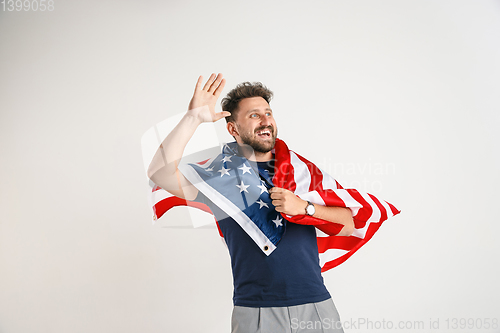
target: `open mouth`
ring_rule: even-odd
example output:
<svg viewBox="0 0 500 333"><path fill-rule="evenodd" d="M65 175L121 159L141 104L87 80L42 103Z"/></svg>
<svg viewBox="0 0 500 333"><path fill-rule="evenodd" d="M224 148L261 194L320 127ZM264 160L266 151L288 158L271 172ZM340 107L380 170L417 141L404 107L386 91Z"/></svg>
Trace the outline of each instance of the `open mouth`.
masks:
<svg viewBox="0 0 500 333"><path fill-rule="evenodd" d="M256 132L256 135L261 138L271 138L271 131L268 129L262 129L264 130L260 130Z"/></svg>

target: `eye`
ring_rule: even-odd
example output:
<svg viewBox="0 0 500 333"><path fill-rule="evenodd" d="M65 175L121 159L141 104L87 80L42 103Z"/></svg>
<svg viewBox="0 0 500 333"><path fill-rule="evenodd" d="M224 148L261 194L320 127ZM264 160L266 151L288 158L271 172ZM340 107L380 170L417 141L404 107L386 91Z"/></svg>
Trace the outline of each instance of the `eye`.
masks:
<svg viewBox="0 0 500 333"><path fill-rule="evenodd" d="M266 115L270 117L271 115L272 117L272 113L271 112L267 112Z"/></svg>
<svg viewBox="0 0 500 333"><path fill-rule="evenodd" d="M250 117L253 118L257 117L258 115L254 113L255 114L251 114Z"/></svg>

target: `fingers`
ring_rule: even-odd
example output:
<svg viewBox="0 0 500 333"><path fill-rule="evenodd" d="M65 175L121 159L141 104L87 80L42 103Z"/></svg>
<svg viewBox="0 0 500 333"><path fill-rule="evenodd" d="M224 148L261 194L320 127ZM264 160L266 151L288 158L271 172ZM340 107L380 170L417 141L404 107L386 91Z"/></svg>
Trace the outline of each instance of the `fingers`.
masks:
<svg viewBox="0 0 500 333"><path fill-rule="evenodd" d="M214 122L226 117L230 116L231 114L230 112L226 111L221 111L223 112L216 113L214 117Z"/></svg>
<svg viewBox="0 0 500 333"><path fill-rule="evenodd" d="M217 88L214 93L217 99L219 97L225 85L226 81L225 79L222 79L219 86Z"/></svg>
<svg viewBox="0 0 500 333"><path fill-rule="evenodd" d="M272 187L274 188L269 189L270 198L272 199L272 203L276 211L291 215L293 216L301 213L301 201L303 200L298 197L291 191L287 189L276 187Z"/></svg>
<svg viewBox="0 0 500 333"><path fill-rule="evenodd" d="M223 74L219 73L216 77L215 73L212 73L203 88L203 90L213 94L217 97L219 96L223 89L225 85L225 79L223 79Z"/></svg>
<svg viewBox="0 0 500 333"><path fill-rule="evenodd" d="M221 83L221 82L223 79L223 75L220 73L219 73L216 78L216 79L212 84L209 89L208 92L213 93L216 91Z"/></svg>
<svg viewBox="0 0 500 333"><path fill-rule="evenodd" d="M213 82L214 78L215 78L215 74L213 72L207 81L203 88L203 90L208 91Z"/></svg>
<svg viewBox="0 0 500 333"><path fill-rule="evenodd" d="M282 203L281 204L282 199L282 195L281 190L283 189L276 187L272 187L269 191L270 198L272 199L272 203L274 207L275 205L276 210L278 210L278 208Z"/></svg>
<svg viewBox="0 0 500 333"><path fill-rule="evenodd" d="M286 191L287 190L282 188L276 187L272 187L269 191L270 197L273 199L278 199L283 197Z"/></svg>
<svg viewBox="0 0 500 333"><path fill-rule="evenodd" d="M277 187L273 187L269 189L269 193L276 192L277 192L281 189Z"/></svg>
<svg viewBox="0 0 500 333"><path fill-rule="evenodd" d="M195 88L195 93L199 90L201 89L201 85L203 80L203 76L200 75L197 81Z"/></svg>
<svg viewBox="0 0 500 333"><path fill-rule="evenodd" d="M270 193L270 198L274 200L281 200L285 199L285 195L283 193L279 193L273 192L274 193Z"/></svg>
<svg viewBox="0 0 500 333"><path fill-rule="evenodd" d="M286 204L284 200L272 200L272 204L277 212L285 212L285 213L289 210L286 208Z"/></svg>

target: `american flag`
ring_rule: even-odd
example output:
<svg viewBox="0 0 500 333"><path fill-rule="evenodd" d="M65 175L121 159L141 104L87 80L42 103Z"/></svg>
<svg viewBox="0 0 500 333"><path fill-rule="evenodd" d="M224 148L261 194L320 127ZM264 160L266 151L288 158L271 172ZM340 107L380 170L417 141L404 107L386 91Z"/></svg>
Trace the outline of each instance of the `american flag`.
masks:
<svg viewBox="0 0 500 333"><path fill-rule="evenodd" d="M276 160L274 177L265 181L259 175L257 166L252 162L238 155L236 142L225 144L221 154L207 161L179 166L180 170L193 185L222 210L216 220L230 216L242 227L266 255L270 255L279 244L287 220L293 223L313 225L316 227L320 265L324 272L342 263L370 239L386 219L400 212L393 205L370 194L352 189L344 189L336 180L309 161L289 149L282 140L277 139L274 151ZM347 207L352 210L355 227L355 232L350 236L337 236L343 226L305 215L289 216L275 211L268 193L270 186L277 186L290 190L303 199L319 205ZM151 191L154 219L158 219L168 210L176 206L190 206L212 213L205 204L183 200L172 195L155 185Z"/></svg>

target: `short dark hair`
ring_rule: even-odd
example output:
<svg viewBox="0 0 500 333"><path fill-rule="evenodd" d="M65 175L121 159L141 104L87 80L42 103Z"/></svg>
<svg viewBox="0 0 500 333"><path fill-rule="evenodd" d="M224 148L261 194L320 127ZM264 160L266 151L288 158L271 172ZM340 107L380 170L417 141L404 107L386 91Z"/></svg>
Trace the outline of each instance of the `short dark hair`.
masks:
<svg viewBox="0 0 500 333"><path fill-rule="evenodd" d="M268 104L269 104L273 96L273 92L270 90L260 82L244 82L239 84L233 89L223 98L221 102L222 110L231 112L231 116L225 118L227 122L235 122L235 117L238 111L239 102L245 98L256 97L261 97L265 99Z"/></svg>

